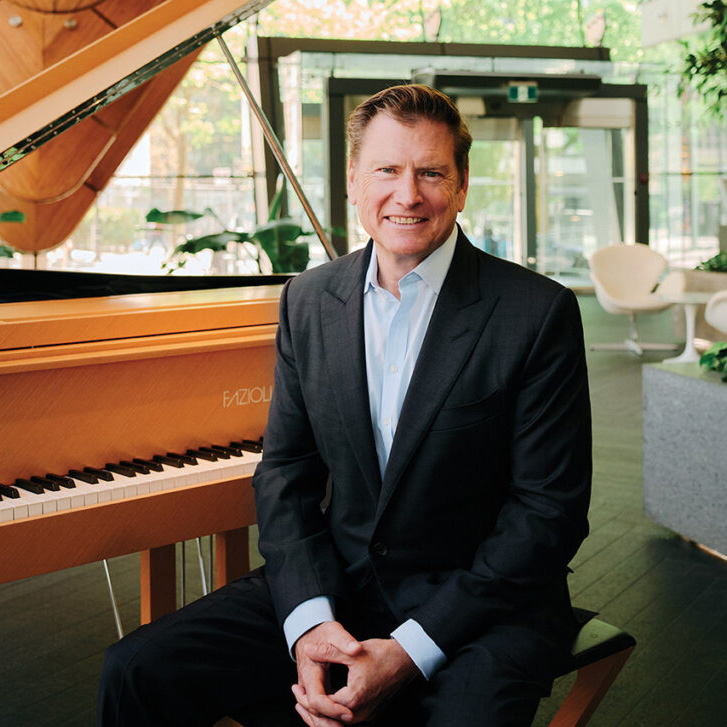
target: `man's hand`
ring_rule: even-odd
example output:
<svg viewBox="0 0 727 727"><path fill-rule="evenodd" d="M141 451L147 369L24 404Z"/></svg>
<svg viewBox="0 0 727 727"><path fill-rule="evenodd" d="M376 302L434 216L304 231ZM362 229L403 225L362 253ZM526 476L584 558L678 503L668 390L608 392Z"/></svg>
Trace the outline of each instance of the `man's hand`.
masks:
<svg viewBox="0 0 727 727"><path fill-rule="evenodd" d="M342 657L353 658L362 652L362 645L337 622L324 622L302 635L295 644L295 648L298 676L298 683L293 686L293 691L298 703L295 707L304 721L311 727L333 727L353 720L353 712L346 706L336 702L329 695L328 671L331 663L340 663ZM324 658L326 654L334 655L335 659ZM309 657L311 653L317 655L315 659Z"/></svg>
<svg viewBox="0 0 727 727"><path fill-rule="evenodd" d="M349 672L346 685L328 697L329 701L348 710L351 714L341 713L340 721L325 719L321 713L314 713L297 685L294 691L298 704L296 708L303 719L311 727L329 727L344 722L357 723L371 719L382 704L418 674L418 669L397 641L391 639L373 639L358 643L358 649L341 650L334 644L307 644L301 647L307 658L321 666L336 663L346 666ZM329 711L328 717L334 717Z"/></svg>

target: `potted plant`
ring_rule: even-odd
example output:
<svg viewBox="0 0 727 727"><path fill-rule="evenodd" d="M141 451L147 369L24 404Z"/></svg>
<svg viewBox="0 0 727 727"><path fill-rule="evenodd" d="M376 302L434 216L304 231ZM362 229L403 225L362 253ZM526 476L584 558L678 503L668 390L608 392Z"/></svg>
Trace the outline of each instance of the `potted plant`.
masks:
<svg viewBox="0 0 727 727"><path fill-rule="evenodd" d="M727 342L715 342L700 358L699 363L701 367L721 373L723 382L727 382Z"/></svg>
<svg viewBox="0 0 727 727"><path fill-rule="evenodd" d="M25 219L25 215L21 212L12 210L12 211L0 212L0 223L13 222L23 222ZM0 258L12 258L15 253L14 249L4 244L0 243Z"/></svg>
<svg viewBox="0 0 727 727"><path fill-rule="evenodd" d="M215 252L225 251L230 242L244 244L247 252L255 261L259 271L263 272L264 256L269 260L273 273L290 273L304 271L310 259L308 242L304 240L315 232L306 230L292 217L279 217L284 189L284 183L279 181L277 191L270 205L267 222L257 227L251 232L228 230L214 212L208 208L202 213L185 210L174 210L163 212L155 208L146 215L147 222L163 225L170 225L190 222L206 215L214 217L223 229L218 232L197 237L191 237L178 244L172 253L172 258L179 258L173 263L166 263L169 272L182 268L190 255L195 255L204 250Z"/></svg>

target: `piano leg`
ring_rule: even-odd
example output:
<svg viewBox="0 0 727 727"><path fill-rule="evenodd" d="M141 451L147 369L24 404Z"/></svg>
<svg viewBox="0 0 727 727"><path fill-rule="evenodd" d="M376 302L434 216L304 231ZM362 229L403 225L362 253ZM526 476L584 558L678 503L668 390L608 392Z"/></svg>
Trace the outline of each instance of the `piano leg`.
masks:
<svg viewBox="0 0 727 727"><path fill-rule="evenodd" d="M174 611L177 607L176 582L176 548L175 543L146 550L141 552L140 574L141 582L141 623L145 624L163 615ZM244 527L216 534L214 539L215 547L215 587L219 587L249 572L249 543L248 528Z"/></svg>
<svg viewBox="0 0 727 727"><path fill-rule="evenodd" d="M141 623L145 624L167 613L173 612L177 608L176 599L176 547L174 543L141 552L140 576L141 580Z"/></svg>
<svg viewBox="0 0 727 727"><path fill-rule="evenodd" d="M215 543L215 587L218 588L243 575L249 571L249 545L248 528L245 527L216 534L214 539Z"/></svg>

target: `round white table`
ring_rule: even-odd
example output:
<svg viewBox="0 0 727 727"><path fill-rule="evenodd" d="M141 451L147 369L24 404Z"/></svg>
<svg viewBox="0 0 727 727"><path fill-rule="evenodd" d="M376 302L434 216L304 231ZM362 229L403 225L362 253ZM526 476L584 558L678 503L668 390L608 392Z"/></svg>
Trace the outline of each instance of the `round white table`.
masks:
<svg viewBox="0 0 727 727"><path fill-rule="evenodd" d="M696 318L700 306L706 304L715 292L699 291L689 291L680 293L665 293L660 296L665 300L680 305L684 308L686 332L685 350L677 357L665 359L662 363L678 363L699 362L700 356L694 345Z"/></svg>

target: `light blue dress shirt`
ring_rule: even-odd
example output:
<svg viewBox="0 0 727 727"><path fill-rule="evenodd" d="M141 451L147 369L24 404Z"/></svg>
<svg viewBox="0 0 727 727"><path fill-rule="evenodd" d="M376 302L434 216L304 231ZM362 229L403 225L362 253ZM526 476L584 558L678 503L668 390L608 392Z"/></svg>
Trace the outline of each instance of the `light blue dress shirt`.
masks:
<svg viewBox="0 0 727 727"><path fill-rule="evenodd" d="M367 374L372 425L380 471L383 479L402 406L435 304L453 257L458 230L456 224L453 232L445 242L399 281L400 300L378 284L378 264L375 245L364 283L364 325ZM409 619L392 632L391 636L397 640L428 680L447 659L443 652L416 621ZM302 634L322 622L336 620L331 598L320 596L303 602L290 613L282 626L291 654L295 643Z"/></svg>

